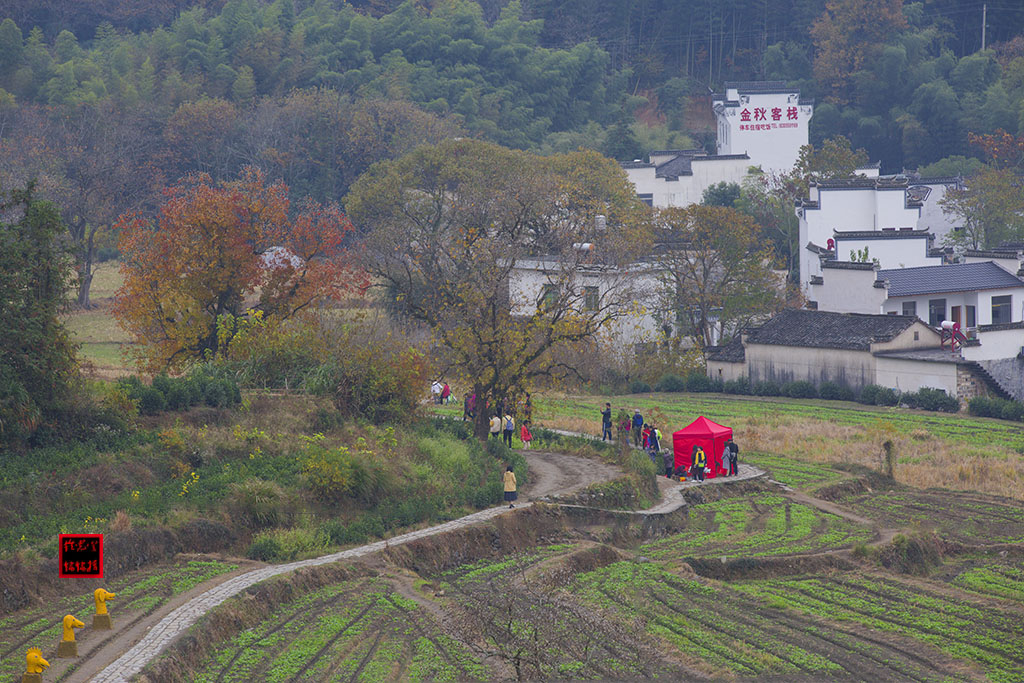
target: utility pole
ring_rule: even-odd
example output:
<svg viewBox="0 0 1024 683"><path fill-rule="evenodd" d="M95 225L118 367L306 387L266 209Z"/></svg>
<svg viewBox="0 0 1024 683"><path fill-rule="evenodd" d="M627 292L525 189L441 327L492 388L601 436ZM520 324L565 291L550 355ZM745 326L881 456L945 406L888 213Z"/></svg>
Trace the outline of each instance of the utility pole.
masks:
<svg viewBox="0 0 1024 683"><path fill-rule="evenodd" d="M987 3L983 5L983 18L982 22L981 45L981 49L985 51L986 43L986 35L987 13Z"/></svg>

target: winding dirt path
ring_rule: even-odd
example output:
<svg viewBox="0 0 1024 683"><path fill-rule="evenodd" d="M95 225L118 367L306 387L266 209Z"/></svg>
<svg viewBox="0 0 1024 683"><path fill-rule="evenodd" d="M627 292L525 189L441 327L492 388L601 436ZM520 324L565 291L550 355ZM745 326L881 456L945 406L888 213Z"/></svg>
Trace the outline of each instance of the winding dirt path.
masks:
<svg viewBox="0 0 1024 683"><path fill-rule="evenodd" d="M170 600L156 613L141 623L133 623L130 629L103 642L101 646L81 653L75 669L64 680L70 683L101 683L127 681L137 673L195 621L221 603L259 581L304 567L359 558L393 546L485 521L513 511L501 506L480 511L451 522L410 532L381 541L317 558L280 565L268 565L218 578ZM571 455L542 451L524 453L530 470L530 481L523 489L517 509L531 506L531 501L549 496L568 494L595 483L611 480L623 473L618 467Z"/></svg>
<svg viewBox="0 0 1024 683"><path fill-rule="evenodd" d="M71 673L64 680L70 683L111 683L128 681L197 620L221 603L259 581L305 567L361 558L389 547L483 522L513 511L503 505L477 512L447 523L413 531L381 541L316 558L278 565L267 565L215 579L169 601L156 613L141 623L133 623L132 628L103 642L101 646L84 652ZM529 483L523 487L516 510L531 506L532 501L558 495L570 494L593 484L612 480L622 474L621 469L616 466L577 456L546 451L522 452L527 461L530 473ZM657 507L639 514L663 514L684 505L680 495L666 497ZM742 478L761 475L758 471ZM671 489L677 489L684 485L676 483ZM662 494L670 493L662 485Z"/></svg>

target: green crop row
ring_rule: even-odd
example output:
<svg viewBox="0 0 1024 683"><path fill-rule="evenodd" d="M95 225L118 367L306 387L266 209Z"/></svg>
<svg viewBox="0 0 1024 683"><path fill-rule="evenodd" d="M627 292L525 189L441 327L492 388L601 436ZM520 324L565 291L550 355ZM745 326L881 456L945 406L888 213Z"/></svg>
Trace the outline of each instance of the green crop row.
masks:
<svg viewBox="0 0 1024 683"><path fill-rule="evenodd" d="M642 552L659 560L687 556L761 557L771 555L804 553L852 545L870 539L873 532L834 515L792 502L781 496L763 493L741 498L729 498L690 508L689 526L686 531L645 545ZM758 521L764 528L757 528Z"/></svg>
<svg viewBox="0 0 1024 683"><path fill-rule="evenodd" d="M577 577L576 594L589 602L616 611L626 620L644 623L649 633L666 639L689 657L697 657L712 665L742 675L792 675L802 673L821 675L842 673L841 667L820 654L805 649L778 636L778 628L749 609L723 609L729 601L729 594L698 581L682 579L650 563L621 562Z"/></svg>
<svg viewBox="0 0 1024 683"><path fill-rule="evenodd" d="M216 650L202 668L205 672L197 681L243 681L257 678L274 683L287 680L327 681L348 680L355 676L364 681L391 680L397 676L414 680L462 680L483 678L485 670L462 646L441 634L424 617L416 602L391 594L388 586L378 579L364 579L325 587L281 606L273 618L242 632Z"/></svg>
<svg viewBox="0 0 1024 683"><path fill-rule="evenodd" d="M964 572L952 580L954 584L976 593L992 596L1024 603L1024 569L999 565L992 565L972 569Z"/></svg>
<svg viewBox="0 0 1024 683"><path fill-rule="evenodd" d="M787 579L739 584L736 588L758 598L815 616L838 621L851 621L873 629L897 633L930 644L955 657L970 659L986 667L989 678L998 681L1019 680L1024 673L1024 634L1020 620L977 605L965 605L924 593L916 586L900 587L889 581L864 577L846 577L836 581L820 578Z"/></svg>

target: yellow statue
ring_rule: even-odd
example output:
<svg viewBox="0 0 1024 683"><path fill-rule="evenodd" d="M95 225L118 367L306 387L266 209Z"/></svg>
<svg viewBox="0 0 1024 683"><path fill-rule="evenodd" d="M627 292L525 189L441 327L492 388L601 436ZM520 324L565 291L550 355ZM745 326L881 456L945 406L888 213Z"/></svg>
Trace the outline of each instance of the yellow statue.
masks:
<svg viewBox="0 0 1024 683"><path fill-rule="evenodd" d="M97 615L107 615L108 613L106 604L106 600L116 597L116 594L109 592L102 588L99 588L94 591L94 595Z"/></svg>
<svg viewBox="0 0 1024 683"><path fill-rule="evenodd" d="M68 614L62 619L63 635L63 641L68 642L75 642L75 637L74 628L80 628L84 627L84 623L80 621L72 615Z"/></svg>
<svg viewBox="0 0 1024 683"><path fill-rule="evenodd" d="M50 666L49 662L42 657L41 650L37 648L30 648L27 652L26 656L27 664L26 674L41 674L44 670Z"/></svg>
<svg viewBox="0 0 1024 683"><path fill-rule="evenodd" d="M63 635L63 640L58 644L57 656L62 658L78 656L77 644L75 637L74 628L79 628L84 627L84 623L80 621L70 614L68 614L62 619Z"/></svg>
<svg viewBox="0 0 1024 683"><path fill-rule="evenodd" d="M92 626L94 630L112 630L112 620L107 611L106 601L115 597L115 593L109 592L102 588L99 588L94 591L94 595L96 607L96 612L93 618L93 622Z"/></svg>

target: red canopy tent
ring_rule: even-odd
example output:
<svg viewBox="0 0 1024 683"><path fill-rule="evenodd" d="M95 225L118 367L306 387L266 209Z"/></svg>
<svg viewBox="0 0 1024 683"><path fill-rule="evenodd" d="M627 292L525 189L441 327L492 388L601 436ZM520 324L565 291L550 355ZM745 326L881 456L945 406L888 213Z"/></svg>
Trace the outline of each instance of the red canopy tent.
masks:
<svg viewBox="0 0 1024 683"><path fill-rule="evenodd" d="M673 442L675 467L677 471L688 470L692 463L692 452L695 445L702 447L707 457L708 477L715 477L726 473L722 465L722 456L725 442L732 438L733 432L731 428L720 425L701 416L683 429L673 433Z"/></svg>

